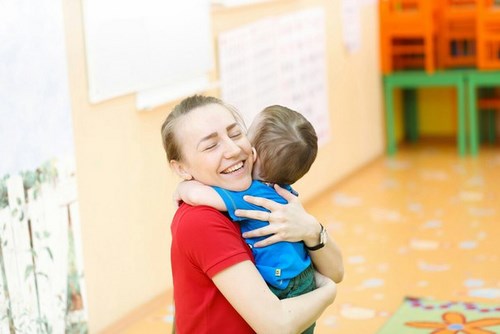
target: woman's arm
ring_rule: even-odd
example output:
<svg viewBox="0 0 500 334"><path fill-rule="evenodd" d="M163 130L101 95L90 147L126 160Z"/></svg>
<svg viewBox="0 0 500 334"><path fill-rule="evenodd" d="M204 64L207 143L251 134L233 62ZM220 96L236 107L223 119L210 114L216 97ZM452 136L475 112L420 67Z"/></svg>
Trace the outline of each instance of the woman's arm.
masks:
<svg viewBox="0 0 500 334"><path fill-rule="evenodd" d="M317 289L311 292L296 297L280 300L271 292L253 263L249 261L243 261L228 268L213 276L212 280L224 296L251 327L258 333L298 333L308 328L334 300L336 295L336 285L329 279L319 274L316 274Z"/></svg>
<svg viewBox="0 0 500 334"><path fill-rule="evenodd" d="M320 232L321 228L320 224L315 217L306 212L297 196L276 185L275 186L276 191L284 198L288 201L288 204L282 204L260 197L245 196L245 200L253 204L261 206L271 211L270 213L264 211L250 210L236 210L235 214L241 217L245 217L265 221L269 221L269 225L243 234L244 238L260 237L261 236L270 236L266 239L256 243L254 247L263 247L281 241L295 242L302 241L309 247L317 245L320 239ZM319 272L328 277L337 283L343 279L344 271L342 256L339 247L331 236L328 236L324 247L315 251L309 251L310 255L315 267Z"/></svg>

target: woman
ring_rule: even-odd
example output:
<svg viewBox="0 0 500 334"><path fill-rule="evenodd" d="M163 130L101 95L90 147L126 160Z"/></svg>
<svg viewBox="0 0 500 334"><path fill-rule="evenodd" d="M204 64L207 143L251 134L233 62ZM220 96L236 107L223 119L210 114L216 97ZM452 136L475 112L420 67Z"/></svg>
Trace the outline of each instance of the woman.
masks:
<svg viewBox="0 0 500 334"><path fill-rule="evenodd" d="M310 254L316 269L324 275L316 273L317 289L298 297L280 300L271 292L255 267L250 250L245 243L236 224L229 220L227 216L212 208L204 206L193 207L183 203L176 212L171 226L172 234L171 258L174 288L177 333L297 333L309 327L335 298L336 288L334 281L340 281L344 273L339 250L331 239L325 246ZM162 126L162 139L170 166L184 180L194 179L206 184L237 191L250 187L253 161L252 148L245 134L241 119L235 111L218 99L212 97L194 96L184 100L175 107ZM272 235L259 244L262 246L281 241L302 241L309 247L315 247L320 243L321 225L310 215L305 212L297 198L283 189L276 189L289 203L284 205L260 198L249 198L249 202L262 206L270 210L271 214L260 211L240 211L239 216L269 221L269 226L250 232L246 237Z"/></svg>

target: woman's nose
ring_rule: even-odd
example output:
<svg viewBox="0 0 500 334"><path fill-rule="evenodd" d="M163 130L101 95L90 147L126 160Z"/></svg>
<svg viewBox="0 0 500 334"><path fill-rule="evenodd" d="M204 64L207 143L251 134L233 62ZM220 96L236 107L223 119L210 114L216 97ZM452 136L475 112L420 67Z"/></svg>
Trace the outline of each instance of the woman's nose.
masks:
<svg viewBox="0 0 500 334"><path fill-rule="evenodd" d="M235 156L239 154L241 150L241 149L231 138L227 138L225 141L225 146L224 155L226 158L230 158Z"/></svg>

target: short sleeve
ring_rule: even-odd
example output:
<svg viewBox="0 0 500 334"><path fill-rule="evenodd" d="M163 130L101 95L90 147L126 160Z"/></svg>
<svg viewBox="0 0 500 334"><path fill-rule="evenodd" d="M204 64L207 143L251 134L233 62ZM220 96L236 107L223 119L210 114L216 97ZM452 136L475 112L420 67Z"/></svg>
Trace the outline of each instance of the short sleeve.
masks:
<svg viewBox="0 0 500 334"><path fill-rule="evenodd" d="M240 221L244 219L235 215L235 210L239 209L243 209L249 204L242 199L246 192L237 192L231 191L218 187L212 187L216 191L223 201L226 207L227 211L229 215L233 221Z"/></svg>
<svg viewBox="0 0 500 334"><path fill-rule="evenodd" d="M244 200L243 197L246 195L250 195L258 197L262 197L270 199L277 197L281 198L273 189L257 181L253 181L250 188L246 190L242 191L232 191L218 187L212 187L217 192L224 202L227 209L229 215L233 221L239 221L246 220L247 218L235 216L235 210L239 209L246 210L251 210L270 211L262 207L252 204Z"/></svg>

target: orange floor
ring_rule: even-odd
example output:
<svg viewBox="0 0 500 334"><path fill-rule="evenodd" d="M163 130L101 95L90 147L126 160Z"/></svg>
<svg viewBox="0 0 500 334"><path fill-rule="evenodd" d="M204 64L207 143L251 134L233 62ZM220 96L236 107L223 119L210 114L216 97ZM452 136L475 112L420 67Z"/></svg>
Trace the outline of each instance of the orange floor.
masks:
<svg viewBox="0 0 500 334"><path fill-rule="evenodd" d="M381 158L334 187L313 204L307 205L307 209L326 225L331 236L337 240L343 250L346 273L344 281L339 285L337 301L323 313L317 324L316 333L357 334L375 333L399 306L404 296L429 297L446 300L500 303L500 147L482 147L479 157L459 158L454 147L433 144L401 148L394 158ZM165 334L171 331L173 312L169 294L163 306L146 314L121 333L130 334Z"/></svg>

